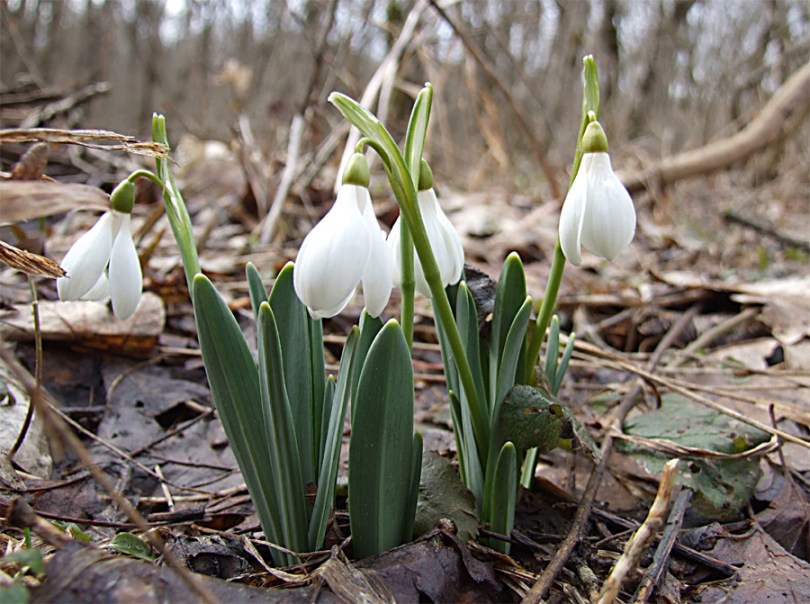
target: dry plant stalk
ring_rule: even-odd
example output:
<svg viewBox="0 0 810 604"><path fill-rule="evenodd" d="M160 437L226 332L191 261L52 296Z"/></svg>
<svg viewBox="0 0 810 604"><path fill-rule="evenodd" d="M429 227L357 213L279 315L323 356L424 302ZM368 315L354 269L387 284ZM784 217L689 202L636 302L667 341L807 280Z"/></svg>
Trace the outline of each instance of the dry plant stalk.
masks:
<svg viewBox="0 0 810 604"><path fill-rule="evenodd" d="M596 601L597 604L610 604L614 602L623 582L631 571L637 568L640 560L649 542L661 528L666 520L666 515L672 494L679 459L672 459L665 465L656 497L644 522L628 541L621 557L617 562L605 582Z"/></svg>

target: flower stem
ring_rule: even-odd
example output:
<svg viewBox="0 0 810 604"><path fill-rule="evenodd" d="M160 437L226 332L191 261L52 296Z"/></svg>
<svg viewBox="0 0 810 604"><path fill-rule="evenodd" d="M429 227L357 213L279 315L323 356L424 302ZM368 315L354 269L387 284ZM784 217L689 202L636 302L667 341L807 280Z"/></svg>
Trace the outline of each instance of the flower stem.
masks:
<svg viewBox="0 0 810 604"><path fill-rule="evenodd" d="M408 346L412 351L414 323L414 304L415 288L414 265L414 245L410 230L406 222L402 220L400 227L401 265L401 280L400 284L401 296L401 326Z"/></svg>
<svg viewBox="0 0 810 604"><path fill-rule="evenodd" d="M534 382L532 375L534 369L539 359L539 352L555 306L566 261L561 246L559 236L556 242L550 275L538 314L530 335L528 350L526 357L525 379L526 383Z"/></svg>

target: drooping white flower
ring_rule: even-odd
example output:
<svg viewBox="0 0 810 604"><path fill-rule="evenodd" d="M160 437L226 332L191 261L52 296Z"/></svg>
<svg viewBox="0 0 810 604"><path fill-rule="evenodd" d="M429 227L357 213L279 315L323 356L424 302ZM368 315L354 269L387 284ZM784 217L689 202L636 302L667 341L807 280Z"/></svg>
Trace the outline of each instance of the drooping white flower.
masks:
<svg viewBox="0 0 810 604"><path fill-rule="evenodd" d="M597 151L583 153L579 170L565 199L560 218L559 233L561 246L567 260L577 266L581 264L581 246L601 257L610 261L629 245L633 238L636 225L635 209L629 193L612 170L606 140L597 121L588 126L582 147L587 150L586 141L592 126L597 126L594 136L597 143L592 145Z"/></svg>
<svg viewBox="0 0 810 604"><path fill-rule="evenodd" d="M433 174L427 161L423 157L420 166L417 201L431 248L434 254L438 267L442 286L446 287L459 281L462 275L464 260L464 251L459 236L439 204L433 185ZM389 235L387 242L394 258L394 283L401 284L402 251L401 246L401 216L395 222ZM418 254L414 253L414 269L415 291L429 298L431 294Z"/></svg>
<svg viewBox="0 0 810 604"><path fill-rule="evenodd" d="M441 208L433 188L417 192L417 199L431 246L438 264L442 285L445 287L460 280L464 263L464 251L458 234ZM388 244L394 255L394 283L401 284L401 275L400 216L395 223L388 238ZM414 264L415 289L419 293L430 298L430 291L421 262L415 253Z"/></svg>
<svg viewBox="0 0 810 604"><path fill-rule="evenodd" d="M358 178L350 161L333 207L305 238L299 250L294 271L294 286L297 296L307 307L312 317L318 319L336 315L348 304L358 286L362 281L365 304L370 316L379 316L387 303L392 288L393 261L384 241L385 237L376 220L368 188L367 166L361 153L353 157L354 164L365 165L365 172ZM361 182L356 185L346 180Z"/></svg>
<svg viewBox="0 0 810 604"><path fill-rule="evenodd" d="M142 289L142 273L131 231L131 214L113 209L105 213L94 226L77 240L64 257L61 265L68 275L57 280L57 288L61 301L96 300L111 297L114 315L119 319L126 319L133 314L140 300Z"/></svg>

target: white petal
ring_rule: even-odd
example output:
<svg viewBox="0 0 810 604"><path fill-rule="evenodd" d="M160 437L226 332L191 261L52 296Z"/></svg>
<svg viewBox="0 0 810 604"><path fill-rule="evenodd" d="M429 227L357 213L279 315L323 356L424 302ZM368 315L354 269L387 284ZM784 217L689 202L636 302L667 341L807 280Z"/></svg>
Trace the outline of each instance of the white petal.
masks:
<svg viewBox="0 0 810 604"><path fill-rule="evenodd" d="M131 233L131 219L129 214L122 214L120 227L113 242L108 275L110 286L110 293L112 300L113 312L117 318L123 320L128 318L135 312L141 297L143 285L142 273L137 252Z"/></svg>
<svg viewBox="0 0 810 604"><path fill-rule="evenodd" d="M95 285L81 297L82 300L97 301L104 301L110 297L110 290L109 281L106 273L102 272L102 273Z"/></svg>
<svg viewBox="0 0 810 604"><path fill-rule="evenodd" d="M442 212L434 191L431 189L418 192L418 202L427 233L429 241L439 269L440 279L443 286L448 285L453 276L455 259L448 247L448 243L443 226L439 217ZM429 286L425 278L421 260L415 263L416 290L429 298L430 294Z"/></svg>
<svg viewBox="0 0 810 604"><path fill-rule="evenodd" d="M401 216L397 218L386 240L386 244L390 252L393 259L393 283L398 286L401 285L401 259L400 232L401 234L400 226Z"/></svg>
<svg viewBox="0 0 810 604"><path fill-rule="evenodd" d="M373 244L371 254L362 278L364 302L367 310L372 317L377 317L381 314L388 302L393 285L394 261L390 250L386 244L384 234L380 231Z"/></svg>
<svg viewBox="0 0 810 604"><path fill-rule="evenodd" d="M460 279L462 274L464 263L464 250L458 233L450 221L437 202L437 206L439 210L437 216L439 225L442 231L447 263L447 272L443 274L443 283L445 286L457 283Z"/></svg>
<svg viewBox="0 0 810 604"><path fill-rule="evenodd" d="M57 279L57 287L60 299L64 301L78 300L90 290L97 282L109 262L114 232L114 224L112 212L106 212L94 226L77 240L66 254L61 264L62 268L67 272L67 276Z"/></svg>
<svg viewBox="0 0 810 604"><path fill-rule="evenodd" d="M587 207L588 183L587 173L592 160L592 154L584 154L579 169L573 183L566 196L560 216L559 234L562 250L567 260L576 266L581 265L581 235L584 217Z"/></svg>
<svg viewBox="0 0 810 604"><path fill-rule="evenodd" d="M633 239L636 223L636 216L632 200L629 194L612 170L608 153L595 153L589 176L588 191L588 205L582 228L582 243L593 253L608 260L612 259L627 247Z"/></svg>
<svg viewBox="0 0 810 604"><path fill-rule="evenodd" d="M294 274L294 288L299 298L308 308L313 316L319 318L333 316L345 307L362 278L371 248L371 236L359 209L363 204L368 193L366 188L355 185L343 185L339 190L336 201L332 208L307 236L298 252Z"/></svg>
<svg viewBox="0 0 810 604"><path fill-rule="evenodd" d="M371 235L371 251L362 278L364 302L366 308L372 317L378 317L382 312L387 304L393 285L394 259L390 249L386 244L385 233L380 229L370 201L362 214Z"/></svg>

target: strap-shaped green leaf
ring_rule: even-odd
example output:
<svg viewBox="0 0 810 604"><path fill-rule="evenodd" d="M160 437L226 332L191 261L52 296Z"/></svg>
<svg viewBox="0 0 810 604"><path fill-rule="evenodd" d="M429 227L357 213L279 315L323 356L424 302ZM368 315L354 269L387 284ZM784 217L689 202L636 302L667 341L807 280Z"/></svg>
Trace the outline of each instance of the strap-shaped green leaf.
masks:
<svg viewBox="0 0 810 604"><path fill-rule="evenodd" d="M423 446L423 439L421 433L413 433L410 472L410 482L407 502L405 508L404 522L402 542L407 542L413 539L414 525L420 484L422 464Z"/></svg>
<svg viewBox="0 0 810 604"><path fill-rule="evenodd" d="M489 366L490 378L489 382L490 394L489 401L491 417L496 417L493 413L496 397L497 376L499 375L507 337L517 314L526 300L526 281L522 263L518 255L512 251L505 260L497 286L493 312Z"/></svg>
<svg viewBox="0 0 810 604"><path fill-rule="evenodd" d="M496 394L494 399L491 420L492 425L500 413L500 407L506 395L515 383L516 374L524 344L528 322L531 312L531 298L527 296L516 314L505 340L498 370Z"/></svg>
<svg viewBox="0 0 810 604"><path fill-rule="evenodd" d="M282 344L282 358L283 376L299 449L302 476L305 484L316 482L316 456L320 442L320 423L325 377L323 367L323 349L311 350L317 343L318 338L311 338L311 320L305 307L296 296L293 285L294 264L288 263L278 274L269 297L269 303L276 321L279 339Z"/></svg>
<svg viewBox="0 0 810 604"><path fill-rule="evenodd" d="M468 358L479 400L486 400L485 396L484 379L480 364L481 357L477 309L473 296L466 283L460 282L458 289L456 303L456 321L461 339Z"/></svg>
<svg viewBox="0 0 810 604"><path fill-rule="evenodd" d="M264 285L258 270L252 262L248 262L246 266L246 275L248 286L251 305L255 318L258 318L258 314L261 303L267 301L267 291Z"/></svg>
<svg viewBox="0 0 810 604"><path fill-rule="evenodd" d="M329 431L329 423L335 398L336 382L334 375L329 375L326 380L324 391L324 397L322 405L321 428L319 452L318 461L319 459L319 476L324 459L324 454L327 436ZM346 346L342 355L345 355Z"/></svg>
<svg viewBox="0 0 810 604"><path fill-rule="evenodd" d="M326 392L332 391L333 395L329 403L324 402L324 410L330 409L329 416L324 417L325 430L324 434L323 457L320 463L320 472L318 478L318 488L308 533L309 546L313 551L322 548L330 510L334 503L334 497L340 453L341 440L351 389L351 378L354 364L357 360L357 346L360 335L359 329L355 326L348 337L341 357L339 378L336 389L331 378L327 384Z"/></svg>
<svg viewBox="0 0 810 604"><path fill-rule="evenodd" d="M264 419L258 372L253 357L242 332L232 313L207 277L199 275L193 279L192 297L201 350L212 395L220 419L246 483L267 539L275 543L283 543L279 512L275 500L273 480L268 465L270 457L269 438ZM292 562L284 555L272 549L274 561L279 564Z"/></svg>
<svg viewBox="0 0 810 604"><path fill-rule="evenodd" d="M283 360L276 318L270 305L266 302L261 304L259 312L259 373L262 402L264 406L270 452L269 465L273 475L282 533L286 547L298 552L307 551L307 513L302 476L302 466L292 415L284 381Z"/></svg>
<svg viewBox="0 0 810 604"><path fill-rule="evenodd" d="M412 443L413 439L413 372L409 349L398 322L391 320L381 329L370 348L361 373L353 409L353 428L349 452L349 509L354 555L361 558L389 549L402 543L406 526L413 522L406 520L406 512L410 503Z"/></svg>
<svg viewBox="0 0 810 604"><path fill-rule="evenodd" d="M383 321L378 317L371 317L365 309L362 313L360 321L360 336L357 344L356 359L351 371L350 394L351 401L355 401L359 381L366 357L371 346L377 335L383 327ZM354 411L352 408L352 423L354 419Z"/></svg>
<svg viewBox="0 0 810 604"><path fill-rule="evenodd" d="M503 445L494 468L494 476L485 495L488 501L488 517L484 519L488 521L492 531L509 536L514 525L514 518L517 487L517 462L516 449L510 441ZM507 554L509 553L509 543L493 539L490 544L492 548Z"/></svg>
<svg viewBox="0 0 810 604"><path fill-rule="evenodd" d="M556 378L559 348L559 341L560 329L558 315L553 315L551 321L547 339L544 369L546 384L553 388Z"/></svg>

